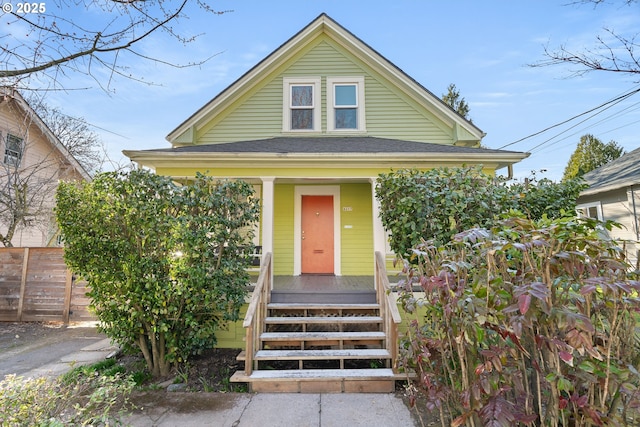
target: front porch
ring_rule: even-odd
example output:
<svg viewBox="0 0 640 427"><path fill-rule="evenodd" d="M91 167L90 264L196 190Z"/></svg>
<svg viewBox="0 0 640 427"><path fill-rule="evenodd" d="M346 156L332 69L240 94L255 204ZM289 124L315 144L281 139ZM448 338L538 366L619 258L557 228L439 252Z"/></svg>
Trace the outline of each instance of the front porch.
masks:
<svg viewBox="0 0 640 427"><path fill-rule="evenodd" d="M277 303L376 303L376 297L374 276L343 276L327 275L308 274L297 276L274 276L270 302Z"/></svg>
<svg viewBox="0 0 640 427"><path fill-rule="evenodd" d="M250 390L256 392L393 392L396 380L406 380L407 374L400 372L397 365L398 343L398 327L401 321L394 293L391 293L383 254L376 252L375 276L342 276L326 275L272 276L271 252L264 255L260 273L243 324L246 331L245 349L238 358L245 361L245 369L234 374L231 381L248 383Z"/></svg>

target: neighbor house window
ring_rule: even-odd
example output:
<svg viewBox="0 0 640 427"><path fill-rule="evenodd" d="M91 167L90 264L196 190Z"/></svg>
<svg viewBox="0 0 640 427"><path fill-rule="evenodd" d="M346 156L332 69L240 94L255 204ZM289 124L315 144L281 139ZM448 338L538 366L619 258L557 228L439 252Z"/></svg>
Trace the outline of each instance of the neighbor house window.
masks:
<svg viewBox="0 0 640 427"><path fill-rule="evenodd" d="M328 131L342 132L345 131L366 131L364 108L364 77L346 77L342 78L330 77L327 81L327 127Z"/></svg>
<svg viewBox="0 0 640 427"><path fill-rule="evenodd" d="M596 219L602 221L603 217L601 204L598 202L593 203L578 205L576 208L579 217Z"/></svg>
<svg viewBox="0 0 640 427"><path fill-rule="evenodd" d="M7 165L16 167L20 164L22 157L24 148L23 143L23 138L18 137L14 135L8 133L6 137L5 146L4 159L4 163Z"/></svg>
<svg viewBox="0 0 640 427"><path fill-rule="evenodd" d="M283 130L297 132L311 132L320 130L321 115L320 98L320 78L284 78L284 96L285 94L283 117Z"/></svg>

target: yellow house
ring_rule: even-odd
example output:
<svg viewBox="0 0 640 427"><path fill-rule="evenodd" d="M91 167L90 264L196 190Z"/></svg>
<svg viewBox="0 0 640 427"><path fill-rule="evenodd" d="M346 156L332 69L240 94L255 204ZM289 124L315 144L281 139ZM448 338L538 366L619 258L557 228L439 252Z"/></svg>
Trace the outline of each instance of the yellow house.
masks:
<svg viewBox="0 0 640 427"><path fill-rule="evenodd" d="M254 390L287 391L328 390L333 391L386 390L397 372L393 367L395 340L385 322L394 315L392 307L385 310L384 271L387 237L378 214L379 206L374 194L378 174L401 168L427 169L442 166L482 165L488 172L510 166L526 157L526 153L479 148L484 132L443 103L440 99L326 14L322 14L184 121L167 136L172 148L124 151L132 161L179 180L187 180L199 171L220 178L239 178L254 184L261 197L262 211L256 244L262 248L262 273L256 289L267 289L254 293L256 316L251 310L244 324L248 328L245 372L235 379L250 382ZM348 364L357 358L383 360L387 367L379 371L350 369ZM330 369L319 369L313 351L326 351L323 363L336 362ZM291 362L290 369L262 369L272 360ZM369 319L382 325L354 325L347 319ZM281 321L284 317L295 318L293 331L277 332L287 329ZM298 352L282 355L280 343L296 346ZM318 318L333 318L333 327L321 327ZM356 349L369 351L357 355Z"/></svg>

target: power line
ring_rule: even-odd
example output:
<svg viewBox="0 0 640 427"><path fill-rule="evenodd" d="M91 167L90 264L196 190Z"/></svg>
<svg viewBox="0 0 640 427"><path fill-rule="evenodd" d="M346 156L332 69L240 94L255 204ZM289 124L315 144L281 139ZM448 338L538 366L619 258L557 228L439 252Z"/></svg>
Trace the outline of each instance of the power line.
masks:
<svg viewBox="0 0 640 427"><path fill-rule="evenodd" d="M595 112L595 113L588 117L569 127L561 132L542 142L530 149L532 151L540 147L548 142L569 131L570 130L575 128L581 124L600 114L610 108L623 101L627 97L633 94L629 94L625 97L619 97L616 102L608 104L605 108ZM607 104L602 104L599 108ZM595 109L589 110L594 111ZM580 115L587 114L584 113ZM640 91L640 89L637 90Z"/></svg>
<svg viewBox="0 0 640 427"><path fill-rule="evenodd" d="M613 119L621 115L626 111L634 111L639 109L640 102L630 105L619 111L615 112L591 125L584 127L577 131L568 135L563 138L553 142L547 146L547 148L558 143L563 141L584 131L589 128L591 128ZM630 126L639 122L640 120L638 120L616 127L616 128L607 130L603 132L598 132L598 136L606 134L625 127ZM543 144L540 144L529 151L533 152L534 148L537 148ZM579 123L583 123L583 121ZM566 129L568 130L572 128ZM559 134L555 136L559 136Z"/></svg>
<svg viewBox="0 0 640 427"><path fill-rule="evenodd" d="M605 110L611 107L610 103L614 105L624 100L637 93L640 92L640 88L636 88L615 98L608 101L593 108L556 124L550 126L542 130L529 135L508 144L499 147L498 149L503 149L521 142L563 125L585 115L601 109L606 106L608 106ZM565 132L566 130L547 140L533 148L534 149L548 142ZM601 111L582 121L578 125L600 113ZM576 126L572 126L570 129Z"/></svg>

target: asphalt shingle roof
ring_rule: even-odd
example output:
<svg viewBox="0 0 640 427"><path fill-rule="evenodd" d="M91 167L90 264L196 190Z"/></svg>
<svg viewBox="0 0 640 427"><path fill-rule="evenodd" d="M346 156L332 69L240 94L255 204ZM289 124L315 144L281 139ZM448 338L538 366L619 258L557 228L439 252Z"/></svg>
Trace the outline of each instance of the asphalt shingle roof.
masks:
<svg viewBox="0 0 640 427"><path fill-rule="evenodd" d="M445 153L471 154L482 153L488 154L493 153L517 153L510 151L467 147L381 138L364 136L360 137L355 136L351 137L277 137L268 139L245 141L216 144L197 145L174 148L145 150L149 152L196 153L280 153L284 154L309 153L325 154L330 153Z"/></svg>
<svg viewBox="0 0 640 427"><path fill-rule="evenodd" d="M636 184L640 184L640 147L613 161L584 175L583 178L590 187L582 193L583 195L596 193L601 191L605 191L628 186Z"/></svg>

